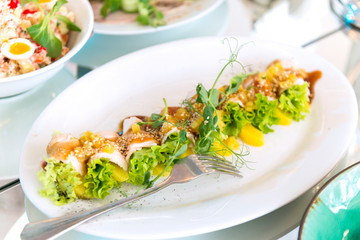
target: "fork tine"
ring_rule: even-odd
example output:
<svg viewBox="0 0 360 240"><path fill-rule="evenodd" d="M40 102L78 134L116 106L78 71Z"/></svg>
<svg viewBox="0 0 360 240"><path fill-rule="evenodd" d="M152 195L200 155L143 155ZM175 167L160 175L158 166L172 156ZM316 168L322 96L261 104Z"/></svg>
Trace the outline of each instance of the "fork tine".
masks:
<svg viewBox="0 0 360 240"><path fill-rule="evenodd" d="M218 169L234 172L239 172L239 170L234 167L230 167L225 165L222 165L214 163L203 163L204 166L208 168L214 169Z"/></svg>
<svg viewBox="0 0 360 240"><path fill-rule="evenodd" d="M232 172L224 170L218 169L214 169L213 173L223 173L234 176L238 177L243 178L243 177L240 172Z"/></svg>
<svg viewBox="0 0 360 240"><path fill-rule="evenodd" d="M205 155L199 155L197 156L199 160L206 160L218 162L224 163L232 165L233 163L230 161L226 159L221 159L217 157Z"/></svg>
<svg viewBox="0 0 360 240"><path fill-rule="evenodd" d="M218 161L217 161L201 160L202 165L203 164L212 165L220 166L234 170L236 170L238 169L234 166L227 163L225 163Z"/></svg>
<svg viewBox="0 0 360 240"><path fill-rule="evenodd" d="M227 167L234 169L238 169L233 165L233 163L229 161L224 159L220 159L215 157L200 155L202 156L198 156L198 159L201 160L202 163L207 163L218 164L222 166Z"/></svg>

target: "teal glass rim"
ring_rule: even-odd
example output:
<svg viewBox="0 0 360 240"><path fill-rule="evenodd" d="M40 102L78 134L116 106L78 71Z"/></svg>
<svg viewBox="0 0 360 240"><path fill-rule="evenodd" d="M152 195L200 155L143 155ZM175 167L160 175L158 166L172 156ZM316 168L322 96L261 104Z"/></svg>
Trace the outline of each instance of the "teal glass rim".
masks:
<svg viewBox="0 0 360 240"><path fill-rule="evenodd" d="M360 161L359 161L355 163L342 170L328 180L318 191L314 196L308 205L304 213L300 222L300 225L298 235L298 240L303 240L303 233L306 220L313 206L318 200L321 193L336 179L344 173L355 167L359 166L360 165Z"/></svg>

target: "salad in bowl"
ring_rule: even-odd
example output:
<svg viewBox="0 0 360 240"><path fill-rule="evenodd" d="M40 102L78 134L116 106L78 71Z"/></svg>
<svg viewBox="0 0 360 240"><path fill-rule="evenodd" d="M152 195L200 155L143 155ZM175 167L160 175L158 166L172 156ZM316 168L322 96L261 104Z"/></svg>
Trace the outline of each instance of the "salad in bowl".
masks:
<svg viewBox="0 0 360 240"><path fill-rule="evenodd" d="M93 19L91 9L86 1L78 1L69 3L65 0L5 0L0 3L0 78L0 85L1 83L0 97L13 95L27 90L48 78L53 70L61 65L77 52L84 44L90 35L92 29ZM81 6L84 10L80 15L80 9L74 9Z"/></svg>

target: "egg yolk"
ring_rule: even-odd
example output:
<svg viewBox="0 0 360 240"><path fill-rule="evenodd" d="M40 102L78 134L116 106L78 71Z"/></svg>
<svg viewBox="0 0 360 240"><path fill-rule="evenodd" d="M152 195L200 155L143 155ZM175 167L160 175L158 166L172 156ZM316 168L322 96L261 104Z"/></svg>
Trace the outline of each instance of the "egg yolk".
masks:
<svg viewBox="0 0 360 240"><path fill-rule="evenodd" d="M15 55L20 55L25 53L31 50L30 46L24 43L21 42L17 42L13 44L10 47L10 53L11 53Z"/></svg>
<svg viewBox="0 0 360 240"><path fill-rule="evenodd" d="M51 0L39 0L39 3L47 3L53 1Z"/></svg>

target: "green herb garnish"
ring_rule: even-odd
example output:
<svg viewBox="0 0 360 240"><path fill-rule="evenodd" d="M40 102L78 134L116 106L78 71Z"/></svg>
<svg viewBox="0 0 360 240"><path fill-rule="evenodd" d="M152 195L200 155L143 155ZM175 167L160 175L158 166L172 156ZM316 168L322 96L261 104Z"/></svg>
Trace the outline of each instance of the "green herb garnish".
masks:
<svg viewBox="0 0 360 240"><path fill-rule="evenodd" d="M52 29L50 24L51 20L55 18L60 21L64 22L67 26L69 30L77 31L81 31L81 29L67 17L62 15L55 15L60 10L61 6L68 2L65 0L57 0L57 1L49 13L43 17L39 23L28 28L27 30L32 39L36 42L42 46L46 48L48 56L52 58L56 58L60 56L63 48L62 41L56 37ZM36 4L43 13L44 12L40 5L38 0L21 0L21 4L26 4L32 2Z"/></svg>
<svg viewBox="0 0 360 240"><path fill-rule="evenodd" d="M228 95L237 91L241 83L249 74L246 74L244 66L237 60L238 54L243 45L239 45L237 39L233 38L229 39L227 38L223 41L228 43L230 50L230 56L227 62L221 70L214 82L210 90L206 90L203 84L199 83L196 88L197 96L196 102L204 104L205 106L202 114L196 112L203 117L204 121L200 124L199 131L199 137L196 144L195 152L199 154L211 154L212 152L211 148L215 140L219 141L223 145L232 153L236 160L236 163L245 164L242 153L236 153L231 149L227 147L223 140L222 133L220 132L219 123L220 120L217 112L216 107L226 99ZM233 67L235 63L241 66L245 73L234 78L232 80L229 87L226 89L225 93L220 93L215 87L218 81L225 70L229 66ZM235 40L236 42L235 48L233 49L230 42L231 39ZM184 101L190 108L194 110L194 109L189 101ZM223 98L221 102L219 100L221 94L224 94Z"/></svg>

